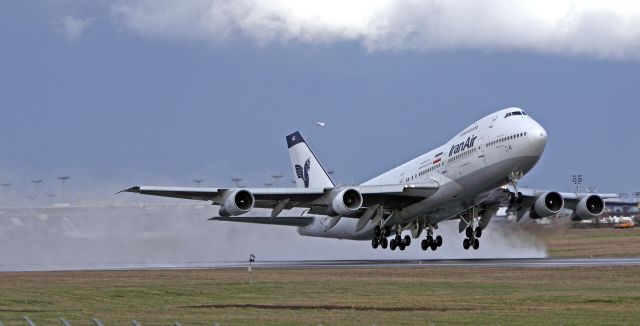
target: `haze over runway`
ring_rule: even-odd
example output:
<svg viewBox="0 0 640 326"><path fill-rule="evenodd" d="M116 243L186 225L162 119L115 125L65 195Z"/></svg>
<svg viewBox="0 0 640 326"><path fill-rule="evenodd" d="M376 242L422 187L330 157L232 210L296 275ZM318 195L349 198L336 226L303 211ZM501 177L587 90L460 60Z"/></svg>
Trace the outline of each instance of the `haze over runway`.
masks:
<svg viewBox="0 0 640 326"><path fill-rule="evenodd" d="M361 1L346 6L332 1L314 5L306 2L248 2L239 7L228 1L184 1L178 9L168 10L173 1L24 1L5 2L0 11L0 35L4 41L0 79L2 118L0 157L0 181L13 182L12 190L22 194L32 191L32 178L44 178L43 189L57 188L56 175L72 173L74 189L108 194L134 183L191 185L194 178L204 178L204 185L232 185L229 175L241 175L248 185L262 185L272 173L284 174L283 184L291 178L283 136L300 128L339 182L356 183L441 144L467 123L501 108L519 105L544 126L550 135L547 150L537 168L523 182L523 186L568 188L570 174L583 173L586 185L598 186L600 191L636 191L640 173L637 168L639 77L640 6L636 2L560 1L552 5L527 0L517 6L495 1L457 5L439 1L416 4ZM315 121L327 122L328 128L314 128Z"/></svg>

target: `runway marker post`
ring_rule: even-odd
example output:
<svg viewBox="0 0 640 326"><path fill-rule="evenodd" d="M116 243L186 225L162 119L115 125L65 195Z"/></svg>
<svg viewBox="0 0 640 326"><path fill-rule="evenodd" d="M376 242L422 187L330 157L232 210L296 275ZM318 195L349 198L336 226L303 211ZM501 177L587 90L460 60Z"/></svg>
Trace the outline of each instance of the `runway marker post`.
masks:
<svg viewBox="0 0 640 326"><path fill-rule="evenodd" d="M253 253L250 253L249 263L248 267L248 271L250 280L250 285L254 284L253 283L252 270L252 264L255 260L256 257L255 256Z"/></svg>

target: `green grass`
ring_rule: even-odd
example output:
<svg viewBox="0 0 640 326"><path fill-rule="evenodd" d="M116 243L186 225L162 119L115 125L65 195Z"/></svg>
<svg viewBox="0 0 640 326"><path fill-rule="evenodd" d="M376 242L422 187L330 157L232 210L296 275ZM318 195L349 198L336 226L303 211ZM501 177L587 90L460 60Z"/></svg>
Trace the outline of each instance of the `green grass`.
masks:
<svg viewBox="0 0 640 326"><path fill-rule="evenodd" d="M96 316L108 325L130 325L130 320L135 319L146 325L169 325L178 319L184 325L210 325L214 320L226 325L256 324L273 325L335 325L403 325L427 324L510 325L550 324L575 325L594 324L637 325L640 318L640 268L621 267L615 268L501 269L428 268L412 269L294 270L256 270L254 285L247 285L247 271L234 270L42 273L0 273L0 319L7 325L23 325L22 316L27 315L40 325L59 325L57 318L62 315L74 325L88 325L91 318Z"/></svg>
<svg viewBox="0 0 640 326"><path fill-rule="evenodd" d="M547 234L540 232L540 236L544 240L548 247L547 251L550 257L607 257L640 256L640 228L628 229L617 229L610 228L606 229L571 229L554 232L550 232Z"/></svg>

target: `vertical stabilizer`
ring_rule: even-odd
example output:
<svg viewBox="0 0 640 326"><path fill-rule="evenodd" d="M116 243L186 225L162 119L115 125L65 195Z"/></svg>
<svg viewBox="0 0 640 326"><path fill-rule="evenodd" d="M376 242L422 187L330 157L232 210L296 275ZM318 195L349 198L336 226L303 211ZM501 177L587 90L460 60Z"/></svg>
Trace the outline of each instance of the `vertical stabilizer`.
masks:
<svg viewBox="0 0 640 326"><path fill-rule="evenodd" d="M312 188L335 187L334 183L324 168L306 142L300 133L297 131L286 137L290 156L297 187L302 188Z"/></svg>

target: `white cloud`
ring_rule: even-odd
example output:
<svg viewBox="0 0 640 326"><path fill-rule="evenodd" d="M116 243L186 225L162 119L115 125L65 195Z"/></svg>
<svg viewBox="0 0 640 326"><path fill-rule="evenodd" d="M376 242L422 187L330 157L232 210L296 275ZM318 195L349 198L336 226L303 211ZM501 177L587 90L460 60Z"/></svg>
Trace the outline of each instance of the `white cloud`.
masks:
<svg viewBox="0 0 640 326"><path fill-rule="evenodd" d="M298 0L130 0L117 2L112 8L112 14L126 29L142 36L161 39L221 42L236 37L245 37L261 43L293 41L311 43L327 43L341 41L358 41L370 51L425 51L441 49L521 50L553 54L576 54L607 58L640 58L640 2L633 0L602 1L598 0L557 0L551 1L521 0L517 1L503 0L396 0L326 0L320 1Z"/></svg>
<svg viewBox="0 0 640 326"><path fill-rule="evenodd" d="M79 39L85 31L92 23L93 19L89 18L82 18L70 16L65 16L59 21L60 33L63 37L70 41L73 41Z"/></svg>

